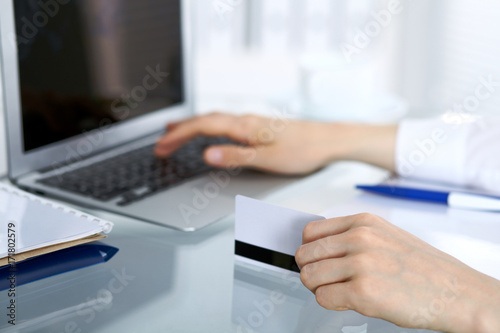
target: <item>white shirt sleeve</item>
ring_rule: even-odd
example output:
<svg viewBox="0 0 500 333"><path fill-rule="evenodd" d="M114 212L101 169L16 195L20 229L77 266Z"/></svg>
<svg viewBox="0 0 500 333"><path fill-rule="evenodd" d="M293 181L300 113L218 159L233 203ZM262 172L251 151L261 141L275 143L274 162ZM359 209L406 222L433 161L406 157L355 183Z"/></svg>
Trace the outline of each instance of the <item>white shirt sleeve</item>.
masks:
<svg viewBox="0 0 500 333"><path fill-rule="evenodd" d="M396 147L396 169L399 176L428 180L478 188L500 193L500 118L493 117L489 118L479 118L467 123L453 124L447 123L443 119L407 120L401 122L398 131Z"/></svg>

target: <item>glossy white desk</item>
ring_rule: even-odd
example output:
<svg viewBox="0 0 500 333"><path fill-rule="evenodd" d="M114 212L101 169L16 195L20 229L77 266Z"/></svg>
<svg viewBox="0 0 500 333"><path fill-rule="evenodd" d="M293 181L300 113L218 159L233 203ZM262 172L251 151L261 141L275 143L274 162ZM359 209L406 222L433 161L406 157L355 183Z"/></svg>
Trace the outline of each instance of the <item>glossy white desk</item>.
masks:
<svg viewBox="0 0 500 333"><path fill-rule="evenodd" d="M245 266L234 261L234 221L232 215L196 233L184 233L153 225L107 214L97 214L115 222L115 229L103 243L119 248L119 252L108 262L74 271L18 287L17 325L8 327L6 318L0 321L0 331L5 332L274 332L351 332L356 333L425 332L421 330L402 329L384 321L368 318L351 311L345 312L326 311L317 305L313 295L301 285L295 273L278 273ZM356 183L375 183L387 176L384 171L354 163L339 163L273 194L267 200L284 206L320 214L328 211L329 216L369 211L379 214L485 273L500 278L500 214L484 214L451 210L444 206L377 197L361 193L353 188ZM5 309L6 291L0 293L1 307Z"/></svg>

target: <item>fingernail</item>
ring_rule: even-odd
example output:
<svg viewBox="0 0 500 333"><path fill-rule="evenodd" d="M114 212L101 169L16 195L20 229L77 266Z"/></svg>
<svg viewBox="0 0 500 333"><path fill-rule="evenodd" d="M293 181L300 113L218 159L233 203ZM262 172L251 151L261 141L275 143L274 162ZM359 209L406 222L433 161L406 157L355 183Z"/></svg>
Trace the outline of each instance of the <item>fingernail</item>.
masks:
<svg viewBox="0 0 500 333"><path fill-rule="evenodd" d="M216 164L218 164L222 162L223 154L221 150L221 149L216 148L212 148L207 151L207 155L206 155L208 162Z"/></svg>

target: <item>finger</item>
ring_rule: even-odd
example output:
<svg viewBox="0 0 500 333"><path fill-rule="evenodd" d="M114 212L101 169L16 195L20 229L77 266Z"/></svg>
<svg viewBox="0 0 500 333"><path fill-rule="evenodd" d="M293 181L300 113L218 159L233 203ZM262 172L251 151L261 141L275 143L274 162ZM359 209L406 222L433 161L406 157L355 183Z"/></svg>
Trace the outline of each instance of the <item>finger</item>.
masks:
<svg viewBox="0 0 500 333"><path fill-rule="evenodd" d="M343 235L334 235L319 239L315 241L301 245L296 252L295 258L297 265L301 268L311 263L317 262L325 259L338 258L343 257L347 255L349 246L344 239Z"/></svg>
<svg viewBox="0 0 500 333"><path fill-rule="evenodd" d="M308 264L302 267L300 273L300 277L303 284L310 290L314 292L321 286L336 283L347 281L353 276L353 271L348 264L348 260L345 256L344 258L328 259Z"/></svg>
<svg viewBox="0 0 500 333"><path fill-rule="evenodd" d="M195 137L204 134L209 131L213 131L214 127L220 128L222 121L227 122L229 118L220 116L213 114L214 115L201 116L192 118L179 122L167 125L167 133L162 136L157 142L154 152L156 155L161 157L169 155L175 151Z"/></svg>
<svg viewBox="0 0 500 333"><path fill-rule="evenodd" d="M343 311L355 309L353 302L352 281L346 281L342 282L324 285L318 287L315 292L316 300L319 305L329 310Z"/></svg>
<svg viewBox="0 0 500 333"><path fill-rule="evenodd" d="M326 237L343 233L350 229L353 225L355 221L351 216L343 216L345 217L330 218L332 219L314 221L307 224L303 230L302 239L302 243L306 244Z"/></svg>
<svg viewBox="0 0 500 333"><path fill-rule="evenodd" d="M258 154L256 149L252 147L246 147L231 145L218 145L216 146L212 146L206 149L204 153L204 159L207 164L217 167L222 168L249 167L258 164Z"/></svg>
<svg viewBox="0 0 500 333"><path fill-rule="evenodd" d="M222 168L248 167L270 172L276 172L283 173L283 168L281 168L278 162L277 156L272 147L261 146L257 147L245 146L223 145L209 147L205 150L204 157L207 164L217 167Z"/></svg>
<svg viewBox="0 0 500 333"><path fill-rule="evenodd" d="M366 225L372 225L375 218L376 219L381 219L374 215L366 213L362 213L362 214L333 218L325 220L315 221L307 224L303 231L303 244L305 244L329 236L343 233L355 227Z"/></svg>
<svg viewBox="0 0 500 333"><path fill-rule="evenodd" d="M198 135L215 136L225 136L233 140L244 143L245 144L253 129L249 126L245 126L240 118L232 115L215 113L209 115L197 117L175 124L167 133L158 140L155 149L156 156L167 156L179 148Z"/></svg>
<svg viewBox="0 0 500 333"><path fill-rule="evenodd" d="M183 123L184 122L173 122L168 124L167 123L166 129L168 130L172 130L179 126L179 125Z"/></svg>

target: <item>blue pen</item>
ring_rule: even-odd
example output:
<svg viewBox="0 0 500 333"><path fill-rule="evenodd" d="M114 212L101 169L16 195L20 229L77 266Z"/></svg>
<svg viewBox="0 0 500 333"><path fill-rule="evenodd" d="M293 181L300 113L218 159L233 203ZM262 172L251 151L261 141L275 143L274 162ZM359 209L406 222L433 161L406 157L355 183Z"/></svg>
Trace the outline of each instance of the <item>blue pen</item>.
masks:
<svg viewBox="0 0 500 333"><path fill-rule="evenodd" d="M500 198L498 197L468 193L451 191L451 192L427 190L396 186L384 185L377 185L373 186L367 185L357 185L356 188L369 192L377 194L397 197L410 200L426 201L444 204L448 205L450 207L475 210L494 211L500 211Z"/></svg>

